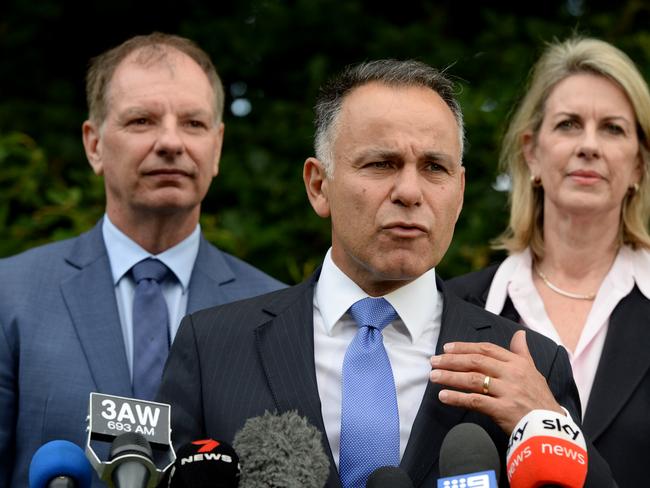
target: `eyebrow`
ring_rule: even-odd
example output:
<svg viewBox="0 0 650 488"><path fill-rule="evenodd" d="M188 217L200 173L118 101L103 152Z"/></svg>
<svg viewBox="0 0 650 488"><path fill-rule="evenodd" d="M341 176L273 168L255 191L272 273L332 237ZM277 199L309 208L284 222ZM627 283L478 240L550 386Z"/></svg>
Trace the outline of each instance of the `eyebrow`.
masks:
<svg viewBox="0 0 650 488"><path fill-rule="evenodd" d="M358 160L364 159L395 160L399 160L403 159L402 154L400 151L377 149L371 149L369 150L360 152L355 159ZM436 161L445 162L450 164L454 162L454 158L448 153L436 151L425 151L419 159L429 161Z"/></svg>
<svg viewBox="0 0 650 488"><path fill-rule="evenodd" d="M194 109L186 111L181 111L180 113L181 117L187 118L191 118L202 117L210 118L213 116L210 112L203 109Z"/></svg>
<svg viewBox="0 0 650 488"><path fill-rule="evenodd" d="M130 107L119 113L119 116L123 117L127 117L145 115L152 113L152 110L149 109L144 107L138 106L136 107Z"/></svg>
<svg viewBox="0 0 650 488"><path fill-rule="evenodd" d="M454 158L450 154L442 152L432 151L428 151L424 153L424 159L428 160L437 161L454 162Z"/></svg>
<svg viewBox="0 0 650 488"><path fill-rule="evenodd" d="M567 116L577 118L582 118L577 112L571 112L563 111L552 115L554 118ZM624 121L628 123L634 123L625 116L621 115L609 115L602 118L608 120L619 120Z"/></svg>
<svg viewBox="0 0 650 488"><path fill-rule="evenodd" d="M123 118L127 118L143 116L154 115L157 113L156 107L135 106L127 108L122 112L118 114L118 117ZM184 119L191 118L199 118L204 117L207 119L211 119L212 115L209 111L202 109L190 109L186 111L180 111L179 116Z"/></svg>

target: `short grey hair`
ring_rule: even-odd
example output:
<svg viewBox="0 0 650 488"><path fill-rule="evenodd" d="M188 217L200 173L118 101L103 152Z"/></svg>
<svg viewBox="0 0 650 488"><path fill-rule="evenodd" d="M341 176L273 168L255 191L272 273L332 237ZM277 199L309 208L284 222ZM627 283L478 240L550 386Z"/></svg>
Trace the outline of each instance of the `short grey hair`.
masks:
<svg viewBox="0 0 650 488"><path fill-rule="evenodd" d="M374 82L381 83L390 87L423 87L430 88L438 94L450 109L456 120L459 131L459 142L462 156L464 144L464 126L462 112L455 95L454 83L442 72L420 61L410 60L383 59L365 62L348 66L339 74L333 77L321 87L315 107L315 134L314 147L316 156L322 163L328 176L332 176L334 167L333 148L337 124L344 98L355 88Z"/></svg>
<svg viewBox="0 0 650 488"><path fill-rule="evenodd" d="M147 35L139 35L128 39L121 44L91 59L86 76L86 92L89 111L89 119L99 125L103 123L108 112L108 97L109 85L118 66L129 56L135 52L139 52L136 62L144 66L162 61L174 51L179 52L186 55L196 62L206 75L214 93L214 102L215 118L217 122L221 122L224 106L224 91L222 82L208 54L190 39L174 35L159 32L155 32Z"/></svg>

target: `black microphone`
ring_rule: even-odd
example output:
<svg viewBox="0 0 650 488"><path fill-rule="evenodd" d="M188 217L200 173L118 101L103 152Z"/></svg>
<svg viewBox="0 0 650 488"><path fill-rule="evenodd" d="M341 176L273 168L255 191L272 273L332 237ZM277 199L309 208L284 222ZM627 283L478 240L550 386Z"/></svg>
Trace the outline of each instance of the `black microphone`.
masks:
<svg viewBox="0 0 650 488"><path fill-rule="evenodd" d="M277 488L292 488L298 486L305 488L323 488L329 475L329 461L323 449L322 434L294 411L281 414L274 414L267 412L262 416L248 419L243 427L235 436L233 446L240 457L241 467L240 488L272 487Z"/></svg>
<svg viewBox="0 0 650 488"><path fill-rule="evenodd" d="M64 440L55 440L45 444L37 450L32 458L29 469L29 488L90 488L92 480L92 469L81 448L71 442Z"/></svg>
<svg viewBox="0 0 650 488"><path fill-rule="evenodd" d="M239 484L240 468L238 455L229 444L211 439L192 441L182 446L178 449L176 461L172 467L168 470L157 488L236 488Z"/></svg>
<svg viewBox="0 0 650 488"><path fill-rule="evenodd" d="M440 451L439 470L442 477L438 481L437 488L445 488L458 485L479 486L486 488L497 488L501 465L498 452L494 443L485 430L476 424L470 423L463 423L455 426L447 434L442 443Z"/></svg>
<svg viewBox="0 0 650 488"><path fill-rule="evenodd" d="M391 466L377 468L369 477L366 484L366 488L413 488L413 483L405 471L399 467Z"/></svg>
<svg viewBox="0 0 650 488"><path fill-rule="evenodd" d="M156 468L153 459L153 452L149 443L143 435L138 433L126 433L117 437L112 443L108 465L110 469L104 475L111 488L148 488L158 480Z"/></svg>

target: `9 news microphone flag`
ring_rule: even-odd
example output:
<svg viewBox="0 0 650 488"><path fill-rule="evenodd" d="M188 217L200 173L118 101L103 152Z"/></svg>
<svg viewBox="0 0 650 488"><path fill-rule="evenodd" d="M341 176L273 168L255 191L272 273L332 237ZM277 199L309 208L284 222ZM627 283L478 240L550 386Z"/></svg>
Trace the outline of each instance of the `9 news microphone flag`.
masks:
<svg viewBox="0 0 650 488"><path fill-rule="evenodd" d="M469 423L463 423L455 426L448 432L442 443L440 451L439 471L442 477L437 480L437 488L459 488L463 487L482 488L497 488L501 465L499 455L494 443L485 430L477 424Z"/></svg>

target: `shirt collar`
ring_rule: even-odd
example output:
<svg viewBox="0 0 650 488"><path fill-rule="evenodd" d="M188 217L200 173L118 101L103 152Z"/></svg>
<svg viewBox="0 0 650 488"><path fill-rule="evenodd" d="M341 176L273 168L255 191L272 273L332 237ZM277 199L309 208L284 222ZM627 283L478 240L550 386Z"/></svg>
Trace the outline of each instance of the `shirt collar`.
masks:
<svg viewBox="0 0 650 488"><path fill-rule="evenodd" d="M434 267L415 280L389 293L383 297L393 306L408 331L412 342L417 340L435 312L439 295L437 291ZM333 329L336 324L346 313L352 304L369 296L332 261L330 248L325 256L315 293L316 300L324 325L327 334L331 335Z"/></svg>
<svg viewBox="0 0 650 488"><path fill-rule="evenodd" d="M485 309L497 315L502 311L508 296L508 290L510 283L518 278L525 278L532 282L531 271L531 266L532 260L529 248L525 248L524 252L513 254L506 258L498 268L492 280L486 301Z"/></svg>
<svg viewBox="0 0 650 488"><path fill-rule="evenodd" d="M612 285L623 290L630 291L633 286L632 279L645 297L650 299L650 252L645 249L640 249L634 250L628 246L623 246L620 250L610 272L612 276Z"/></svg>
<svg viewBox="0 0 650 488"><path fill-rule="evenodd" d="M192 233L181 242L159 254L153 255L147 251L116 227L110 220L107 215L103 217L102 232L109 259L114 285L117 285L122 278L135 264L144 259L152 257L160 260L173 272L183 289L183 293L187 292L191 275L198 252L200 241L200 228L198 224Z"/></svg>
<svg viewBox="0 0 650 488"><path fill-rule="evenodd" d="M485 309L496 314L500 314L504 306L510 286L522 287L531 286L532 282L532 255L528 247L522 252L511 255L500 265L492 281L486 303ZM614 262L604 281L610 280L609 285L620 289L627 295L635 283L646 298L650 299L650 251L643 249L634 250L628 246L622 246L618 252Z"/></svg>

